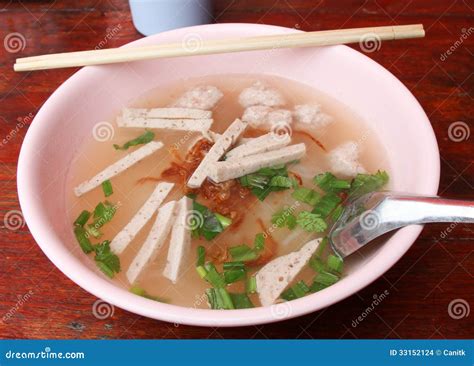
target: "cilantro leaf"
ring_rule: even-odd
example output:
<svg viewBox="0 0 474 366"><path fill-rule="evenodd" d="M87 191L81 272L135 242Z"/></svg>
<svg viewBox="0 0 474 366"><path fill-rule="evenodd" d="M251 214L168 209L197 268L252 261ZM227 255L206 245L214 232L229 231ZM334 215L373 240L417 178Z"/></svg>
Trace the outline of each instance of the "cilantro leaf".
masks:
<svg viewBox="0 0 474 366"><path fill-rule="evenodd" d="M313 180L314 184L315 184L321 189L326 192L330 192L335 193L339 192L345 189L351 189L351 182L346 180L338 179L330 172L325 173L316 175Z"/></svg>
<svg viewBox="0 0 474 366"><path fill-rule="evenodd" d="M296 218L297 223L300 227L306 231L311 232L322 232L326 230L327 226L326 222L322 219L320 215L312 213L308 211L303 211L298 214L297 220Z"/></svg>
<svg viewBox="0 0 474 366"><path fill-rule="evenodd" d="M271 223L280 228L287 226L290 230L295 229L296 225L296 218L293 213L292 214L291 209L284 209L282 210L277 212L272 215Z"/></svg>
<svg viewBox="0 0 474 366"><path fill-rule="evenodd" d="M389 180L388 172L382 171L377 171L377 173L371 175L369 174L359 174L353 179L349 193L349 196L354 197L358 197L363 195L367 193L379 190L385 186Z"/></svg>
<svg viewBox="0 0 474 366"><path fill-rule="evenodd" d="M292 195L293 198L298 201L309 204L309 205L314 206L317 204L320 199L320 194L317 192L311 189L303 187L298 187L300 188L295 189Z"/></svg>

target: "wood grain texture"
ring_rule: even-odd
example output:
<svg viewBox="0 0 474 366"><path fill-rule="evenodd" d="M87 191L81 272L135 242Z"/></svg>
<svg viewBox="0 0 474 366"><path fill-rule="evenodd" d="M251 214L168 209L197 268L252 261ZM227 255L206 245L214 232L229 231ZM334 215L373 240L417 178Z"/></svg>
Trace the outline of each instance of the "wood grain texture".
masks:
<svg viewBox="0 0 474 366"><path fill-rule="evenodd" d="M0 167L0 316L0 338L317 338L473 338L473 315L460 319L452 319L447 310L452 300L461 299L474 308L474 260L473 249L474 227L460 224L451 226L444 224L427 226L420 237L405 256L381 278L355 295L327 309L281 323L232 329L179 326L149 319L115 308L113 316L99 321L92 313L92 306L97 299L74 284L56 269L36 245L26 226L11 227L3 222L19 210L16 189L16 165L21 144L32 118L51 93L76 70L71 69L15 74L11 68L15 58L51 52L81 50L99 47L115 47L141 37L132 26L127 1L112 0L42 1L0 1L0 36L5 42L0 47ZM474 135L455 143L447 132L455 121L463 121L473 135L473 76L472 72L474 45L472 2L464 1L421 0L412 2L341 0L337 1L291 0L220 0L215 2L216 22L248 22L279 25L307 30L315 30L397 24L423 23L427 32L426 39L382 43L380 50L367 54L392 72L412 91L430 118L440 146L442 169L440 194L448 197L473 198L474 172L473 160ZM358 324L354 322L372 303L374 294L382 294L385 290L390 294ZM12 53L5 40L13 33L20 33L25 39L18 52Z"/></svg>

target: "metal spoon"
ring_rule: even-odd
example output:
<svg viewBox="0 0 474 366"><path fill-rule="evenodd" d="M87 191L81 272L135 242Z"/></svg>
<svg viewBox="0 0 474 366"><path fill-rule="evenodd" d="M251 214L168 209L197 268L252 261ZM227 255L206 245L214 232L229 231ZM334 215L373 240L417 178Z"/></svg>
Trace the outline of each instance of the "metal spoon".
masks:
<svg viewBox="0 0 474 366"><path fill-rule="evenodd" d="M469 201L446 199L438 197L431 197L390 192L374 192L362 196L346 206L341 216L333 226L329 234L329 240L334 250L343 258L353 253L374 239L390 231L409 225L439 222L474 223L474 201Z"/></svg>

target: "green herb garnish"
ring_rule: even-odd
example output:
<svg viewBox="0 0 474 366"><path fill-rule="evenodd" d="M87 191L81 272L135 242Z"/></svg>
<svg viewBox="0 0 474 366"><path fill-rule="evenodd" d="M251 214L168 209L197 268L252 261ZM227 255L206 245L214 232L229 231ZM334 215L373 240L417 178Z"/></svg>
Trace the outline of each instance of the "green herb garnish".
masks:
<svg viewBox="0 0 474 366"><path fill-rule="evenodd" d="M260 255L260 254L264 249L264 245L265 239L264 234L260 233L255 236L253 249L246 245L242 245L236 246L229 248L229 252L232 257L233 261L237 261L244 262L256 260Z"/></svg>
<svg viewBox="0 0 474 366"><path fill-rule="evenodd" d="M193 214L191 226L192 232L193 237L198 238L203 237L207 240L212 240L220 233L232 223L231 219L217 213L214 213L209 209L205 206L193 201Z"/></svg>
<svg viewBox="0 0 474 366"><path fill-rule="evenodd" d="M324 219L328 217L331 212L335 210L342 200L339 196L333 193L327 193L319 200L312 212L313 213L319 215Z"/></svg>
<svg viewBox="0 0 474 366"><path fill-rule="evenodd" d="M152 131L146 130L146 132L138 137L127 142L122 146L115 144L113 145L116 150L126 150L130 147L149 143L149 142L153 141L155 135Z"/></svg>
<svg viewBox="0 0 474 366"><path fill-rule="evenodd" d="M74 222L74 226L78 226L82 227L86 224L89 219L91 215L91 214L89 211L85 210L83 210Z"/></svg>
<svg viewBox="0 0 474 366"><path fill-rule="evenodd" d="M342 273L343 269L343 261L340 257L330 254L327 259L327 264L326 264L328 271L338 273L338 274Z"/></svg>
<svg viewBox="0 0 474 366"><path fill-rule="evenodd" d="M159 297L148 294L148 292L142 288L138 286L133 286L128 290L132 293L139 296L152 300L160 302L167 302Z"/></svg>
<svg viewBox="0 0 474 366"><path fill-rule="evenodd" d="M285 165L281 165L268 168L263 168L255 172L239 178L240 184L244 187L249 188L254 195L262 202L271 192L284 190L293 187L295 184L294 180L288 177L288 172Z"/></svg>
<svg viewBox="0 0 474 366"><path fill-rule="evenodd" d="M197 249L197 263L196 265L197 267L204 266L205 262L205 249L203 246L199 246Z"/></svg>
<svg viewBox="0 0 474 366"><path fill-rule="evenodd" d="M93 247L90 240L89 239L86 230L81 226L76 226L74 229L74 233L77 240L83 252L87 254L93 251Z"/></svg>
<svg viewBox="0 0 474 366"><path fill-rule="evenodd" d="M249 277L246 283L246 291L249 295L250 294L256 293L257 289L256 277L254 276L250 276L252 277Z"/></svg>
<svg viewBox="0 0 474 366"><path fill-rule="evenodd" d="M297 223L300 227L306 231L311 232L323 232L327 229L327 225L323 218L319 215L308 211L303 211L298 214L297 219Z"/></svg>
<svg viewBox="0 0 474 366"><path fill-rule="evenodd" d="M234 305L235 309L240 309L253 308L254 306L250 299L247 295L246 293L230 293L230 296Z"/></svg>
<svg viewBox="0 0 474 366"><path fill-rule="evenodd" d="M296 222L296 218L292 212L292 211L289 207L288 209L284 209L273 214L272 217L271 222L278 227L283 228L281 227L286 227L290 229L291 230L295 228L297 224Z"/></svg>
<svg viewBox="0 0 474 366"><path fill-rule="evenodd" d="M232 299L230 295L225 288L210 288L206 290L207 298L211 309L235 309Z"/></svg>
<svg viewBox="0 0 474 366"><path fill-rule="evenodd" d="M98 266L105 274L111 278L113 278L115 273L117 273L121 270L119 257L110 251L110 241L106 240L99 244L94 246L95 256L95 261Z"/></svg>
<svg viewBox="0 0 474 366"><path fill-rule="evenodd" d="M296 200L301 202L306 203L312 206L316 205L320 199L320 194L317 192L311 189L303 187L298 187L300 188L296 188L292 194L292 197Z"/></svg>
<svg viewBox="0 0 474 366"><path fill-rule="evenodd" d="M372 175L368 174L358 174L353 180L350 189L349 194L351 198L361 196L365 194L370 192L379 190L388 183L389 178L388 174L384 171L376 171L378 172Z"/></svg>
<svg viewBox="0 0 474 366"><path fill-rule="evenodd" d="M246 278L246 273L247 273L245 269L230 269L232 270L228 270L224 271L224 279L226 284L230 284Z"/></svg>
<svg viewBox="0 0 474 366"><path fill-rule="evenodd" d="M102 187L104 194L105 197L108 197L113 194L113 188L110 180L107 180L102 183Z"/></svg>
<svg viewBox="0 0 474 366"><path fill-rule="evenodd" d="M284 291L281 295L281 298L288 301L300 298L304 296L310 292L310 288L308 287L304 281L299 281L293 286Z"/></svg>
<svg viewBox="0 0 474 366"><path fill-rule="evenodd" d="M330 192L335 193L339 192L342 190L351 188L351 184L350 181L338 179L330 172L325 172L327 173L319 174L313 178L313 182L321 189L326 192Z"/></svg>

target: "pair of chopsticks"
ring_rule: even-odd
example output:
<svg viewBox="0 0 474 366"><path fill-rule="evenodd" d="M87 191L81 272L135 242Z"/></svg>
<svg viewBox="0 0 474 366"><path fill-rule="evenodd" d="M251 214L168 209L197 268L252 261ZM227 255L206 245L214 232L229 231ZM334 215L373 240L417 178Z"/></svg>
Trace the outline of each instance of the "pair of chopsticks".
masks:
<svg viewBox="0 0 474 366"><path fill-rule="evenodd" d="M186 36L181 43L166 44L142 47L134 47L116 48L44 55L16 59L14 66L14 71L29 71L117 63L158 58L202 55L260 50L286 48L323 46L340 44L363 43L371 42L377 44L383 41L392 40L424 37L425 33L422 24L414 25L390 26L358 28L294 33L241 38L214 40L203 40L196 34L189 35L194 37L193 44L187 45Z"/></svg>

